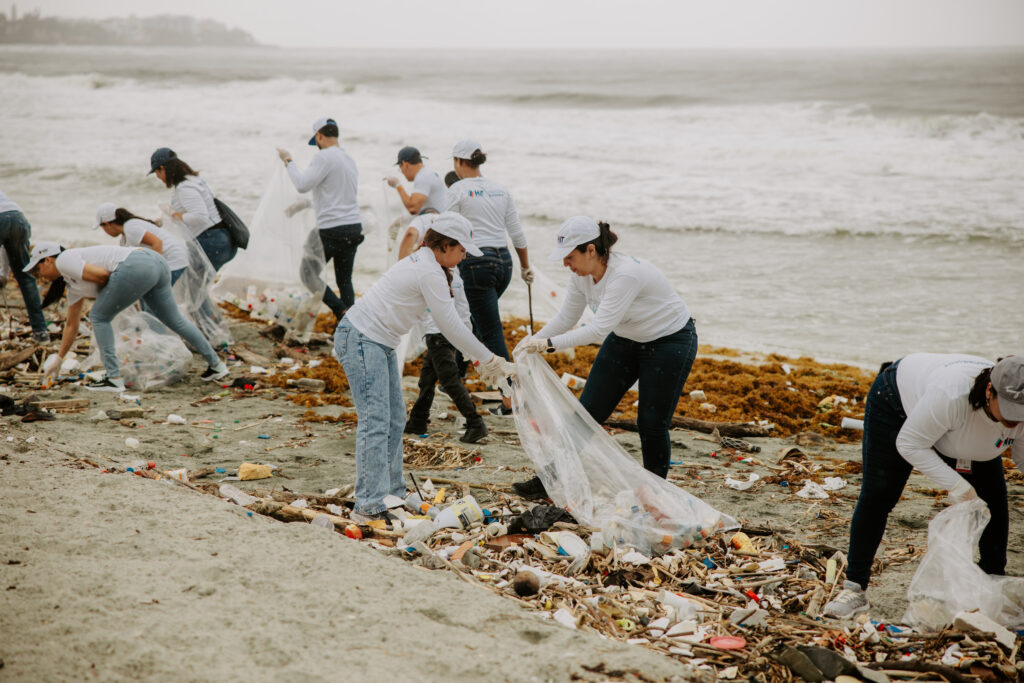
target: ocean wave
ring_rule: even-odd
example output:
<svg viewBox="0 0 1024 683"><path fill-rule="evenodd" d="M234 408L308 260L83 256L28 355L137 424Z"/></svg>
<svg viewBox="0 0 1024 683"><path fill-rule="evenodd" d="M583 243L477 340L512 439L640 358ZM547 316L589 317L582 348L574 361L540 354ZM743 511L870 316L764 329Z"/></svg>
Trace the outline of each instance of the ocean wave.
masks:
<svg viewBox="0 0 1024 683"><path fill-rule="evenodd" d="M531 106L550 107L624 109L683 107L706 102L702 98L684 95L639 93L641 94L557 91L553 92L512 94L482 94L473 96L474 101L493 104L527 105Z"/></svg>

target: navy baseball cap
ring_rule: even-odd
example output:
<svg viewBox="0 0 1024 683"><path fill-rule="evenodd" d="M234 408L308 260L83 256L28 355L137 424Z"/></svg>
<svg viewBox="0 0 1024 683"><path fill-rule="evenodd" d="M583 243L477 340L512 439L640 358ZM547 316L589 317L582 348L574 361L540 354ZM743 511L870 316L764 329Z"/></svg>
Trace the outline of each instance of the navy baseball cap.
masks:
<svg viewBox="0 0 1024 683"><path fill-rule="evenodd" d="M151 171L146 175L154 173L157 168L165 165L170 160L177 157L175 152L169 148L163 147L155 150L151 156Z"/></svg>
<svg viewBox="0 0 1024 683"><path fill-rule="evenodd" d="M406 162L412 164L422 163L422 159L427 158L422 156L418 149L412 146L404 146L398 153L396 165Z"/></svg>

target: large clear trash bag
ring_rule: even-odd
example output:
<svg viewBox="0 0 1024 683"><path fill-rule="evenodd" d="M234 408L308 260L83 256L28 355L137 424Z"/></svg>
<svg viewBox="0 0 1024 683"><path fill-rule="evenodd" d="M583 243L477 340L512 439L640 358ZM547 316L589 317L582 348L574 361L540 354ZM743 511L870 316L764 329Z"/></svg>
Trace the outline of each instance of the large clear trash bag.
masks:
<svg viewBox="0 0 1024 683"><path fill-rule="evenodd" d="M903 619L906 624L936 631L952 623L957 612L976 610L1012 631L1024 629L1024 578L987 575L974 561L980 538L990 519L988 507L981 499L975 499L954 505L940 512L929 524L927 551L912 579L907 594L909 605Z"/></svg>
<svg viewBox="0 0 1024 683"><path fill-rule="evenodd" d="M596 423L538 354L520 353L515 357L517 374L514 381L512 402L515 422L523 448L531 460L551 499L582 523L601 529L601 539L606 546L631 547L645 554L661 554L675 548L687 548L717 532L738 527L737 522L686 491L647 471Z"/></svg>
<svg viewBox="0 0 1024 683"><path fill-rule="evenodd" d="M393 266L398 260L401 242L413 217L404 206L396 190L388 185L386 181L381 181L381 191L377 205L376 212L385 228L381 233L385 243L386 270ZM422 326L416 322L408 334L402 336L396 351L400 364L418 357L425 349Z"/></svg>
<svg viewBox="0 0 1024 683"><path fill-rule="evenodd" d="M325 289L329 286L323 249L316 226L316 218L308 195L301 195L296 191L283 166L278 163L274 167L253 219L249 225L251 237L248 249L239 251L237 256L222 269L213 295L246 311L255 318L275 322L283 326L290 336L303 343L307 342L312 334Z"/></svg>
<svg viewBox="0 0 1024 683"><path fill-rule="evenodd" d="M184 316L193 322L214 348L230 346L233 342L226 320L218 307L212 302L211 293L217 274L201 246L184 224L165 214L163 225L168 231L185 245L188 255L189 265L172 288L175 300Z"/></svg>
<svg viewBox="0 0 1024 683"><path fill-rule="evenodd" d="M117 315L112 323L115 336L115 347L121 374L126 387L136 390L148 390L177 383L188 372L192 361L192 354L178 335L169 329L153 315L131 308ZM84 371L103 367L98 345L93 335L91 352L81 366Z"/></svg>

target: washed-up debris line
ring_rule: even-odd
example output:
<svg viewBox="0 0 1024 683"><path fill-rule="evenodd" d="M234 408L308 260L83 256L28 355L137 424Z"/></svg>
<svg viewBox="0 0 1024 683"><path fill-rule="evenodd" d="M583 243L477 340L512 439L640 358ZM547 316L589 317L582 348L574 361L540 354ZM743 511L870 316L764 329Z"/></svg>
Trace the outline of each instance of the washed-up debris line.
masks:
<svg viewBox="0 0 1024 683"><path fill-rule="evenodd" d="M407 468L440 470L465 468L474 466L482 461L479 449L470 451L454 444L448 443L437 444L418 439L405 439L403 461Z"/></svg>

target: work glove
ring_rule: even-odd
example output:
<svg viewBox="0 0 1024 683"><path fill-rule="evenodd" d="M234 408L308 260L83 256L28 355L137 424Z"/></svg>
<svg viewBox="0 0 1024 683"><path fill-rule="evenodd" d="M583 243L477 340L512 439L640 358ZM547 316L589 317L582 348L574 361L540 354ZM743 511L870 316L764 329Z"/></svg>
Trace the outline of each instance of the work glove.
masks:
<svg viewBox="0 0 1024 683"><path fill-rule="evenodd" d="M277 152L279 156L283 163L288 164L292 159L291 154L286 150L277 147Z"/></svg>
<svg viewBox="0 0 1024 683"><path fill-rule="evenodd" d="M310 200L306 198L300 198L292 204L285 208L284 211L285 216L289 218L311 206Z"/></svg>
<svg viewBox="0 0 1024 683"><path fill-rule="evenodd" d="M951 504L956 504L969 501L978 498L975 490L966 479L960 478L956 485L949 490L948 495L948 499Z"/></svg>
<svg viewBox="0 0 1024 683"><path fill-rule="evenodd" d="M526 336L518 343L513 352L513 356L517 356L520 352L527 353L544 353L548 348L548 341L535 336Z"/></svg>
<svg viewBox="0 0 1024 683"><path fill-rule="evenodd" d="M59 354L50 354L43 363L43 378L55 377L58 375L63 359Z"/></svg>
<svg viewBox="0 0 1024 683"><path fill-rule="evenodd" d="M394 176L390 176L385 178L385 180L390 187L395 188L399 186L400 182L399 178Z"/></svg>
<svg viewBox="0 0 1024 683"><path fill-rule="evenodd" d="M482 381L486 384L495 386L510 377L514 377L516 373L515 366L500 356L492 355L491 359L486 362L477 362L476 367L477 371Z"/></svg>
<svg viewBox="0 0 1024 683"><path fill-rule="evenodd" d="M530 266L526 266L521 268L521 277L524 282L528 285L532 285L534 281L535 277L535 272Z"/></svg>

